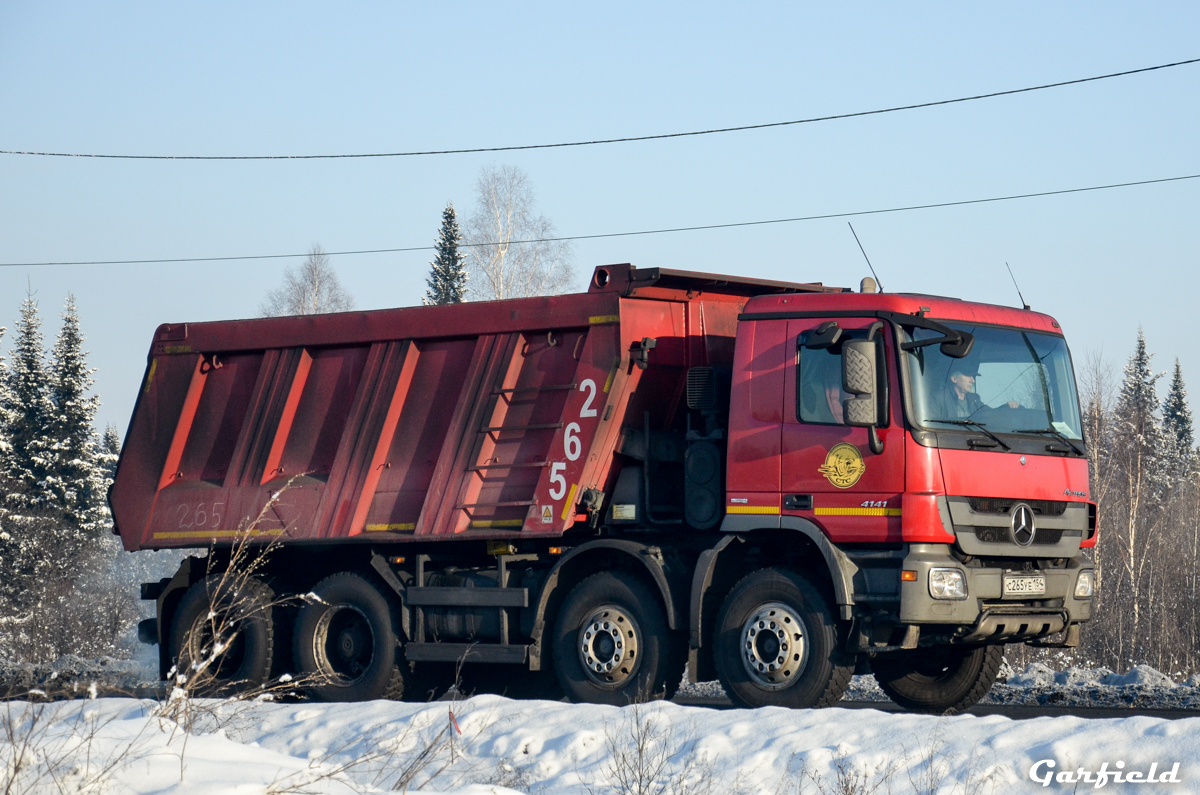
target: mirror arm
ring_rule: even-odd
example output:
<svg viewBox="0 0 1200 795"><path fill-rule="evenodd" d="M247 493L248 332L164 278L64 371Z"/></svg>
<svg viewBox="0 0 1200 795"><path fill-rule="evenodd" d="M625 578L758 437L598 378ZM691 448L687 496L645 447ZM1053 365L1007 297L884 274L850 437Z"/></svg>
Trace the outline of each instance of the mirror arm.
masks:
<svg viewBox="0 0 1200 795"><path fill-rule="evenodd" d="M878 430L876 424L868 427L869 439L869 446L872 453L876 455L881 455L884 451L884 445L882 440L878 434ZM867 339L874 340L876 334L882 332L884 325L883 321L876 321L869 329Z"/></svg>

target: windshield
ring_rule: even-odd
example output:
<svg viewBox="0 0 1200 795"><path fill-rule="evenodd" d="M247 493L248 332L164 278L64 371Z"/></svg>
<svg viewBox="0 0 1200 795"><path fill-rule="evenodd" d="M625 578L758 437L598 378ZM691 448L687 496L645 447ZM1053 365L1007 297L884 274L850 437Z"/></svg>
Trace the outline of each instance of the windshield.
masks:
<svg viewBox="0 0 1200 795"><path fill-rule="evenodd" d="M1077 396L1069 354L1063 337L1036 332L959 324L945 324L976 337L969 356L957 360L942 353L937 343L915 348L907 352L916 421L925 428L946 430L978 423L993 432L1056 432L1076 441L1082 438ZM943 334L929 329L914 328L911 339L917 340L941 338Z"/></svg>

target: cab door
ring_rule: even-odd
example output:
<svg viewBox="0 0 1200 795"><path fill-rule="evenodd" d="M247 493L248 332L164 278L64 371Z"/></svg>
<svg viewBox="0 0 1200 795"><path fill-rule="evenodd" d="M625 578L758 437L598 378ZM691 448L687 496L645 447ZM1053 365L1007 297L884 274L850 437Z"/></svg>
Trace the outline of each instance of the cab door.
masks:
<svg viewBox="0 0 1200 795"><path fill-rule="evenodd" d="M890 328L872 318L823 318L788 320L787 341L791 349L785 374L781 467L781 513L808 518L824 530L831 540L851 542L897 542L901 540L902 495L905 481L903 423L897 386L894 346ZM867 339L869 335L876 341L880 418L876 431L883 451L873 453L869 429L845 425L842 402L852 397L841 390L842 343L849 339Z"/></svg>

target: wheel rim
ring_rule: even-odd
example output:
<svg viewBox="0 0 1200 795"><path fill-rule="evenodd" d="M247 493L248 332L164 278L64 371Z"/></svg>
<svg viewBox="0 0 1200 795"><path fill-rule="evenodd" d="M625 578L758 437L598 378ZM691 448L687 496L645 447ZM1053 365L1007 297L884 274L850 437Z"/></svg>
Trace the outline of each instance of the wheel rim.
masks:
<svg viewBox="0 0 1200 795"><path fill-rule="evenodd" d="M805 641L807 629L797 612L789 606L777 601L761 605L752 611L741 629L741 659L746 670L756 686L769 690L781 690L792 685L807 665L808 645Z"/></svg>
<svg viewBox="0 0 1200 795"><path fill-rule="evenodd" d="M319 673L328 683L340 686L350 686L362 680L366 675L374 658L375 642L374 633L365 614L354 605L340 604L331 606L321 616L314 634L314 655Z"/></svg>
<svg viewBox="0 0 1200 795"><path fill-rule="evenodd" d="M640 629L632 615L616 605L603 605L592 612L580 627L577 639L579 661L589 680L595 684L606 689L618 689L636 674L640 661Z"/></svg>

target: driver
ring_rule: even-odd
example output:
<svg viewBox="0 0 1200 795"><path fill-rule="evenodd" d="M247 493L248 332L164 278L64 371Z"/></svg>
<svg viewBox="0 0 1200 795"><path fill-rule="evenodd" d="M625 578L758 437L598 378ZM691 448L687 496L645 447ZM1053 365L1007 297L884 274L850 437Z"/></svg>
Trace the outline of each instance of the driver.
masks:
<svg viewBox="0 0 1200 795"><path fill-rule="evenodd" d="M803 421L824 424L844 424L843 401L850 396L841 390L841 380L840 357L824 351L814 351L811 355L806 352L806 357L801 366L802 377L802 400L801 417Z"/></svg>
<svg viewBox="0 0 1200 795"><path fill-rule="evenodd" d="M975 383L978 376L978 364L975 360L957 359L951 363L948 375L948 382L942 396L941 417L949 419L964 419L972 417L986 407L975 390ZM1018 401L1011 401L1006 404L1009 408L1019 408Z"/></svg>
<svg viewBox="0 0 1200 795"><path fill-rule="evenodd" d="M844 415L844 405L843 401L851 397L841 389L841 372L838 366L829 366L825 372L824 395L826 404L835 424L845 424ZM834 361L840 362L840 358Z"/></svg>

